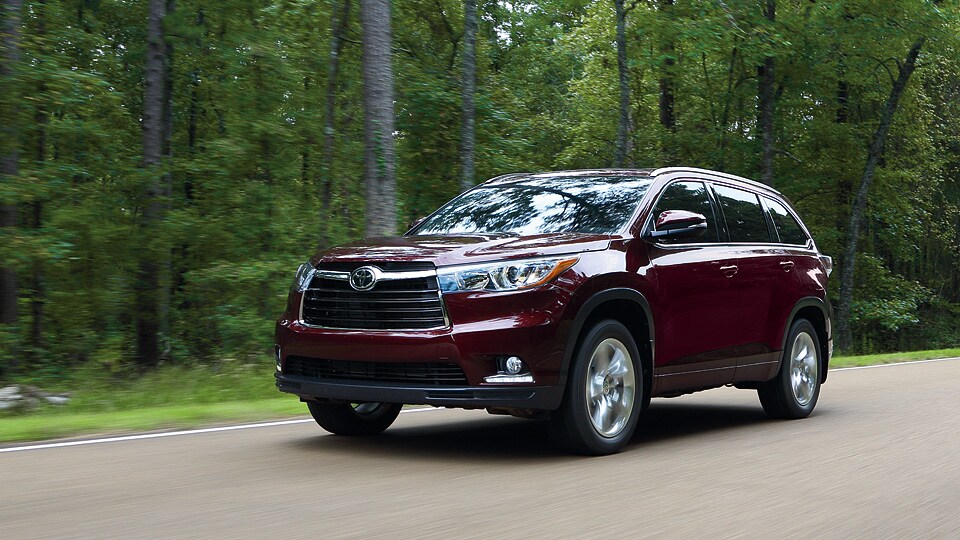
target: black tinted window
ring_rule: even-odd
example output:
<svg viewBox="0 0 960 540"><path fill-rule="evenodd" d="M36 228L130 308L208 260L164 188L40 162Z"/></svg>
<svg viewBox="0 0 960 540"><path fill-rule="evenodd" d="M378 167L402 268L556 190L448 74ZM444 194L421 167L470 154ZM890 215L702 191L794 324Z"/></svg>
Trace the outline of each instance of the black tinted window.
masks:
<svg viewBox="0 0 960 540"><path fill-rule="evenodd" d="M730 242L769 242L770 238L764 214L759 202L757 195L743 190L717 185L716 189L723 212L730 237Z"/></svg>
<svg viewBox="0 0 960 540"><path fill-rule="evenodd" d="M649 177L589 177L539 176L523 178L516 181L482 186L467 192L448 203L427 219L412 233L416 235L455 234L510 233L524 236L560 232L574 232L608 234L615 234L626 225L651 182Z"/></svg>
<svg viewBox="0 0 960 540"><path fill-rule="evenodd" d="M707 219L708 228L703 234L695 238L675 238L667 237L656 240L662 243L691 243L714 242L718 241L718 231L713 207L705 186L702 182L678 182L667 186L652 212L652 220L654 224L662 212L669 210L683 210L703 215Z"/></svg>
<svg viewBox="0 0 960 540"><path fill-rule="evenodd" d="M773 221L781 243L792 244L805 245L808 239L801 226L791 213L781 203L765 197Z"/></svg>

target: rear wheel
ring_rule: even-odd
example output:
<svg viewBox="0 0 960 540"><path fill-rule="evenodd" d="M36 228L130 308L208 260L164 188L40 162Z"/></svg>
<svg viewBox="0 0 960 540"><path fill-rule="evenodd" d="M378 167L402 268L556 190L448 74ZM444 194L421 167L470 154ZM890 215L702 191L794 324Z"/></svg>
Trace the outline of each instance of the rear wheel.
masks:
<svg viewBox="0 0 960 540"><path fill-rule="evenodd" d="M759 388L758 393L764 411L772 418L794 419L807 417L813 410L818 400L821 376L820 371L820 346L818 336L812 324L804 319L799 319L791 327L781 361L780 370L776 376Z"/></svg>
<svg viewBox="0 0 960 540"><path fill-rule="evenodd" d="M568 377L568 384L561 407L551 417L551 432L557 441L574 452L590 455L603 455L618 452L628 443L635 430L643 402L643 376L638 349L629 331L619 321L605 320L590 329L577 348Z"/></svg>
<svg viewBox="0 0 960 540"><path fill-rule="evenodd" d="M402 408L402 404L395 404L374 402L354 403L350 404L306 402L311 414L317 423L325 430L338 435L355 436L372 435L380 433L389 427L397 418Z"/></svg>

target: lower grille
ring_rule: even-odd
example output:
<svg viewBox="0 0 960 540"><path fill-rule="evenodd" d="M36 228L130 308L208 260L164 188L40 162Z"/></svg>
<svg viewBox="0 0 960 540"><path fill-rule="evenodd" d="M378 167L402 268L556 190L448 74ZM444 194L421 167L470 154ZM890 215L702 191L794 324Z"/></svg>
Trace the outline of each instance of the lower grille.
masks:
<svg viewBox="0 0 960 540"><path fill-rule="evenodd" d="M422 386L467 386L467 380L460 366L454 363L399 363L329 360L295 356L288 356L283 367L283 374L320 379L364 381L382 383L407 383Z"/></svg>

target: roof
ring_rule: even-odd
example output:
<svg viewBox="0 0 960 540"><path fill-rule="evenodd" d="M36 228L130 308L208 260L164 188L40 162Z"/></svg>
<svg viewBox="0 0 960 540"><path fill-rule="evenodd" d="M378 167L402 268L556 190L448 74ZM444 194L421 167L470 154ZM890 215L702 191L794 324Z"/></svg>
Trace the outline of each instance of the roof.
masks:
<svg viewBox="0 0 960 540"><path fill-rule="evenodd" d="M620 169L608 168L606 169L592 169L548 171L533 173L528 172L504 174L493 178L482 183L484 185L490 185L505 184L520 181L524 179L534 179L560 176L573 178L584 177L636 176L649 177L654 169Z"/></svg>
<svg viewBox="0 0 960 540"><path fill-rule="evenodd" d="M661 168L639 168L635 169L621 168L613 168L549 171L534 173L526 172L505 174L488 180L480 185L495 185L508 184L529 178L534 179L539 178L563 176L574 178L580 177L617 176L654 177L666 174L681 173L685 172L722 179L734 180L768 192L780 195L779 191L767 185L750 179L727 173L694 167L663 167Z"/></svg>

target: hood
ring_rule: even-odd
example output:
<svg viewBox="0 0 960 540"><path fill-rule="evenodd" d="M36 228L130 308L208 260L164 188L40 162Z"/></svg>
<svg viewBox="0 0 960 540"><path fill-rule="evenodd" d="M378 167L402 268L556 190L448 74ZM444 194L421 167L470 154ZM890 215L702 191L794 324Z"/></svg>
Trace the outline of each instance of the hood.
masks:
<svg viewBox="0 0 960 540"><path fill-rule="evenodd" d="M607 249L611 240L618 236L574 233L555 233L521 237L496 235L418 236L372 238L338 247L320 253L311 259L314 264L325 262L429 262L439 267L444 266L487 262L496 260L529 258L579 253Z"/></svg>

